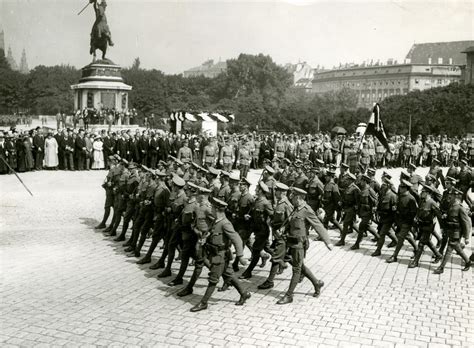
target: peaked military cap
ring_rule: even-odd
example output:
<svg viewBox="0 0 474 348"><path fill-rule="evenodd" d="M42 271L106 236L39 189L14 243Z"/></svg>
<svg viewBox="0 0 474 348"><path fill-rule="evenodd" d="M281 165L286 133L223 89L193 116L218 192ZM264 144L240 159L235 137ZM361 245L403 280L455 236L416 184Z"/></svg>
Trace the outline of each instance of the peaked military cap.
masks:
<svg viewBox="0 0 474 348"><path fill-rule="evenodd" d="M432 194L436 194L436 192L434 188L429 185L423 184L421 184L423 188L422 191L424 191L428 192Z"/></svg>
<svg viewBox="0 0 474 348"><path fill-rule="evenodd" d="M213 197L211 200L211 203L218 208L226 208L228 204L225 202L219 199Z"/></svg>
<svg viewBox="0 0 474 348"><path fill-rule="evenodd" d="M347 177L353 180L357 180L357 177L353 174L349 172L346 174L346 178Z"/></svg>
<svg viewBox="0 0 474 348"><path fill-rule="evenodd" d="M232 172L231 174L230 172L229 179L229 180L234 181L240 181L240 177L238 173L236 173Z"/></svg>
<svg viewBox="0 0 474 348"><path fill-rule="evenodd" d="M157 169L156 171L155 169L155 175L159 177L165 177L167 176L166 172L161 171Z"/></svg>
<svg viewBox="0 0 474 348"><path fill-rule="evenodd" d="M197 186L198 189L200 193L206 194L210 194L212 191L209 189L201 186Z"/></svg>
<svg viewBox="0 0 474 348"><path fill-rule="evenodd" d="M219 176L220 172L219 170L213 167L209 167L208 172L213 175L215 176Z"/></svg>
<svg viewBox="0 0 474 348"><path fill-rule="evenodd" d="M467 160L463 159L460 161L460 162L466 165L468 165L468 164Z"/></svg>
<svg viewBox="0 0 474 348"><path fill-rule="evenodd" d="M361 178L368 182L368 183L372 181L372 180L367 174L363 174L362 176L361 174Z"/></svg>
<svg viewBox="0 0 474 348"><path fill-rule="evenodd" d="M374 168L368 168L367 173L371 175L375 175L376 171Z"/></svg>
<svg viewBox="0 0 474 348"><path fill-rule="evenodd" d="M289 189L289 187L283 183L279 182L276 182L275 185L275 189L277 190L284 191L288 191Z"/></svg>
<svg viewBox="0 0 474 348"><path fill-rule="evenodd" d="M341 163L341 168L344 168L348 169L350 167L345 163Z"/></svg>
<svg viewBox="0 0 474 348"><path fill-rule="evenodd" d="M408 181L404 179L402 179L399 186L401 187L405 187L409 188L412 187L412 184Z"/></svg>
<svg viewBox="0 0 474 348"><path fill-rule="evenodd" d="M114 158L119 161L121 160L121 157L117 154L116 155L115 153Z"/></svg>
<svg viewBox="0 0 474 348"><path fill-rule="evenodd" d="M128 169L133 169L138 168L136 163L135 163L131 161L128 163Z"/></svg>
<svg viewBox="0 0 474 348"><path fill-rule="evenodd" d="M124 164L128 166L129 162L125 159L121 159L121 160Z"/></svg>
<svg viewBox="0 0 474 348"><path fill-rule="evenodd" d="M389 179L389 181L392 177L391 174L387 173L389 172L383 171L382 176L383 177L385 177Z"/></svg>
<svg viewBox="0 0 474 348"><path fill-rule="evenodd" d="M296 187L292 187L291 189L293 194L302 195L306 195L307 193L308 192L300 188Z"/></svg>
<svg viewBox="0 0 474 348"><path fill-rule="evenodd" d="M411 163L409 165L410 169L411 168L415 170L416 170L417 166L415 164Z"/></svg>
<svg viewBox="0 0 474 348"><path fill-rule="evenodd" d="M433 157L432 162L437 162L439 165L440 161L436 158L434 158Z"/></svg>
<svg viewBox="0 0 474 348"><path fill-rule="evenodd" d="M463 193L461 190L454 188L451 192L456 195L461 195L462 197Z"/></svg>
<svg viewBox="0 0 474 348"><path fill-rule="evenodd" d="M192 191L196 191L198 190L198 186L192 182L187 182L187 187Z"/></svg>
<svg viewBox="0 0 474 348"><path fill-rule="evenodd" d="M180 177L176 175L174 175L172 179L173 184L174 184L179 187L184 187L186 184L186 182Z"/></svg>
<svg viewBox="0 0 474 348"><path fill-rule="evenodd" d="M267 165L265 167L265 171L267 171L269 173L274 174L275 172L275 171L271 166Z"/></svg>

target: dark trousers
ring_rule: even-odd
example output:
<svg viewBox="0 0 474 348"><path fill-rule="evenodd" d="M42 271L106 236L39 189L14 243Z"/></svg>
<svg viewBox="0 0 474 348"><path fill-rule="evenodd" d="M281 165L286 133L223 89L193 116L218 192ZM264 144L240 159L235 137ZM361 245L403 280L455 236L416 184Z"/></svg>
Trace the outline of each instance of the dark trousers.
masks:
<svg viewBox="0 0 474 348"><path fill-rule="evenodd" d="M319 282L314 275L304 264L304 260L305 252L303 248L290 248L291 261L290 263L292 266L292 276L289 287L286 293L289 297L293 296L294 291L296 287L299 282L302 275L310 280L315 288L315 289L319 286Z"/></svg>
<svg viewBox="0 0 474 348"><path fill-rule="evenodd" d="M37 170L41 170L43 169L43 165L44 153L41 151L36 151L35 156L35 169Z"/></svg>
<svg viewBox="0 0 474 348"><path fill-rule="evenodd" d="M63 159L63 169L66 170L74 170L74 162L73 153L71 152L64 152Z"/></svg>

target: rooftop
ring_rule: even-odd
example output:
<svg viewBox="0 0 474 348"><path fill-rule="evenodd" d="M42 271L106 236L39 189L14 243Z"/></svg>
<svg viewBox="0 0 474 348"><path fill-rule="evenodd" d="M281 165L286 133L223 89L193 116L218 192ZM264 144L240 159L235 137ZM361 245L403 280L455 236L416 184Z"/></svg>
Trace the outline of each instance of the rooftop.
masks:
<svg viewBox="0 0 474 348"><path fill-rule="evenodd" d="M461 41L441 42L427 43L413 44L413 45L407 55L406 58L411 60L411 63L420 64L424 64L428 63L428 59L431 58L433 63L437 63L438 58L442 58L444 63L448 63L450 58L452 59L452 65L466 65L466 57L462 52L466 50L469 47L474 46L474 40L469 40L467 41Z"/></svg>

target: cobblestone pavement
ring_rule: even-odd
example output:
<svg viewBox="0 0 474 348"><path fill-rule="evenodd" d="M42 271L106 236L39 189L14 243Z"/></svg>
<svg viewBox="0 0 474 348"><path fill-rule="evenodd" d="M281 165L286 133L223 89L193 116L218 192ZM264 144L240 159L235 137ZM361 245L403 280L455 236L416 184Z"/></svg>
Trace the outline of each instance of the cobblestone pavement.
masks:
<svg viewBox="0 0 474 348"><path fill-rule="evenodd" d="M0 177L1 283L1 319L0 341L2 346L98 345L129 346L313 346L317 345L362 346L474 346L474 309L473 272L461 272L460 257L454 256L443 275L433 275L430 252L426 252L418 269L407 269L412 251L404 249L400 255L401 262L393 264L384 263L392 249L384 249L382 258L369 257L375 245L366 238L359 251L347 250L354 240L352 235L347 246L328 251L322 243L312 242L306 263L325 284L321 297L313 299L311 284L306 280L298 286L293 305L275 306L277 299L287 288L291 270L287 269L277 280L274 289L263 291L256 288L267 276L268 269L257 268L252 279L243 283L253 295L244 307L233 306L239 295L233 290L213 294L208 311L193 313L188 311L202 297L207 282L205 278L200 278L193 295L183 299L176 296L177 288L170 288L165 283L171 279L157 280L157 272L135 264L136 259L127 257L120 246L93 228L102 217L104 196L101 184L106 172L59 172L26 173L21 176L36 196L30 198L13 175ZM330 231L333 239L337 238L336 231ZM175 274L179 265L175 262L173 269ZM191 266L186 275L189 280Z"/></svg>

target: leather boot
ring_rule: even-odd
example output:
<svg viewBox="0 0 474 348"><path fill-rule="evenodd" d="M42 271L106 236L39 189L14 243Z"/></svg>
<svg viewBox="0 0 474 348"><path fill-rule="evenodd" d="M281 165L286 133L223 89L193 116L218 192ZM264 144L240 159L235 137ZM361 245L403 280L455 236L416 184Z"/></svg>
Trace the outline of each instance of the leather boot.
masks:
<svg viewBox="0 0 474 348"><path fill-rule="evenodd" d="M288 304L293 302L293 296L291 295L285 294L278 302L277 300L277 304L281 305Z"/></svg>

